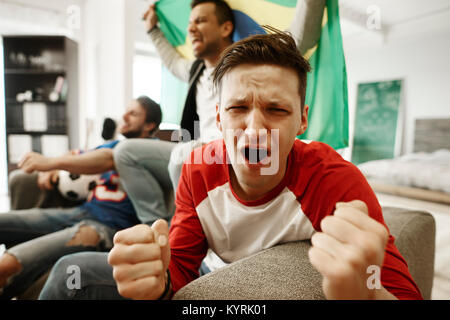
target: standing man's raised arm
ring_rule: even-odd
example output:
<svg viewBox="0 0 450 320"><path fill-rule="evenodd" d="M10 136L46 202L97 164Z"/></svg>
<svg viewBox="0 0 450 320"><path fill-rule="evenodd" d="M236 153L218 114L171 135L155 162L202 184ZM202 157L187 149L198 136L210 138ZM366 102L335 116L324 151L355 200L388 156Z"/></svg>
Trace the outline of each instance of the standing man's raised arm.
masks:
<svg viewBox="0 0 450 320"><path fill-rule="evenodd" d="M153 3L143 17L145 20L147 33L148 33L163 63L176 77L185 82L189 82L189 71L192 65L193 61L183 58L168 41L162 32L157 26L158 19L156 13L155 6Z"/></svg>
<svg viewBox="0 0 450 320"><path fill-rule="evenodd" d="M304 55L308 50L316 45L320 37L321 33L323 16L326 0L298 0L296 6L294 18L289 29L288 30L296 41L299 51Z"/></svg>

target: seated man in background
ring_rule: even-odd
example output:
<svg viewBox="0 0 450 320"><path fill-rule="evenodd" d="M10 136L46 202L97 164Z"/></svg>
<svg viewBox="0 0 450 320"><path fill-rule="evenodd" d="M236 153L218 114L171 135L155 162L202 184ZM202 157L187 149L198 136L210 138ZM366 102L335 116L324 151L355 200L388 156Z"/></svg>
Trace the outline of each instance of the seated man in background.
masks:
<svg viewBox="0 0 450 320"><path fill-rule="evenodd" d="M227 49L213 72L214 84L217 90L216 123L224 137L193 151L189 160L184 164L176 196L176 211L169 228L166 220L157 220L152 226L138 225L118 232L114 238L114 246L108 255L109 271L101 274L101 282L91 283L84 279L98 273L96 267L103 271L105 266L89 263L85 253L71 255L59 260L53 269L41 294L41 299L98 298L167 299L184 286L198 277L200 265L209 248L220 258L209 263L213 270L281 243L311 239L312 245L309 254L311 264L323 275L323 289L327 299L420 299L421 295L384 222L381 209L376 197L364 177L354 165L346 161L329 146L318 142L305 143L295 138L308 128L308 108L305 104L306 77L310 67L297 50L294 39L276 30L274 34L254 36L238 42ZM67 290L67 266L86 261L82 266L81 289ZM369 265L381 269L380 286L372 289L367 286Z"/></svg>
<svg viewBox="0 0 450 320"><path fill-rule="evenodd" d="M176 195L176 211L169 230L166 220L158 220L152 226L138 225L117 233L108 260L112 266L119 293L125 297L136 299L165 299L198 277L198 269L209 248L221 259L207 264L214 270L248 256L281 243L311 239L310 262L323 275L323 288L326 299L421 299L421 295L384 222L381 208L376 197L364 177L354 165L346 161L329 146L319 142L305 143L295 138L308 128L308 108L305 104L306 81L310 66L297 50L294 40L286 34L274 30L274 34L254 36L238 42L227 48L213 73L214 84L219 93L216 120L224 139L214 141L192 152L189 161L185 162ZM381 272L380 285L372 288L367 285L369 267L379 268Z"/></svg>
<svg viewBox="0 0 450 320"><path fill-rule="evenodd" d="M59 207L68 208L83 204L83 201L63 196L59 191L57 187L58 183L58 170L46 172L34 172L29 174L20 169L10 172L8 179L8 187L10 199L10 210L20 210L34 208L48 208ZM110 118L105 118L102 130L102 137L105 143L115 140L116 130L116 122ZM72 150L70 153L76 154L79 150Z"/></svg>
<svg viewBox="0 0 450 320"><path fill-rule="evenodd" d="M94 250L107 251L112 247L112 238L118 230L132 226L138 223L153 223L156 219L143 215L137 215L127 195L121 187L119 176L115 170L112 151L119 141L118 140L99 146L94 150L76 155L70 154L59 157L46 157L34 152L28 153L18 165L24 172L64 170L77 174L90 174L101 173L100 179L84 204L74 208L33 209L13 211L0 214L0 244L5 244L8 249L0 258L0 298L7 299L20 294L52 266L60 257L74 252ZM127 138L151 138L158 131L162 116L160 106L148 97L142 96L131 102L124 115L120 133Z"/></svg>

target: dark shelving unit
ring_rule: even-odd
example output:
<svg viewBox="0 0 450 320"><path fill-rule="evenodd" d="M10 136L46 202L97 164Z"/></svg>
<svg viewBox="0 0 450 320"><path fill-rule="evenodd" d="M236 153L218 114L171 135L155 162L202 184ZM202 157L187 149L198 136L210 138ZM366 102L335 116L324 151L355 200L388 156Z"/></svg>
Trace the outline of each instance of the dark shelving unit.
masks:
<svg viewBox="0 0 450 320"><path fill-rule="evenodd" d="M17 163L10 156L9 136L13 134L26 136L31 140L32 151L42 152L41 137L45 135L62 135L68 138L70 149L78 146L77 128L79 127L78 110L78 51L76 42L62 36L4 36L3 41L5 104L8 173L17 168Z"/></svg>

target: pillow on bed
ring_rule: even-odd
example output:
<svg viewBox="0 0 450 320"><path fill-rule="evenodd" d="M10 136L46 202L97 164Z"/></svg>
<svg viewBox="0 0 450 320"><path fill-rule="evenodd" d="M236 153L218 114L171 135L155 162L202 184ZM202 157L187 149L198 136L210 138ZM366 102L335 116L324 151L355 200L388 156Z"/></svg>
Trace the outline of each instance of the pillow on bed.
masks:
<svg viewBox="0 0 450 320"><path fill-rule="evenodd" d="M393 159L388 159L376 160L363 163L357 166L368 179L375 180L386 183L396 185L421 188L450 193L450 150L446 149L441 149L431 153L422 152L409 154Z"/></svg>

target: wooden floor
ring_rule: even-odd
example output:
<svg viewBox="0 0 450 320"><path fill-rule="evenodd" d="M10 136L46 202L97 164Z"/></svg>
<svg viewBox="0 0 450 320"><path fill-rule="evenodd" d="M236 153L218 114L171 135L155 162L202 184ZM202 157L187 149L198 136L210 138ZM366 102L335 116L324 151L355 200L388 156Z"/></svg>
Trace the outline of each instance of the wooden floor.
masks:
<svg viewBox="0 0 450 320"><path fill-rule="evenodd" d="M378 193L377 194L378 200L382 206L389 206L413 209L425 210L432 214L436 222L436 241L435 264L435 273L432 292L432 299L435 300L442 300L440 299L450 300L450 205L441 204L401 197Z"/></svg>

